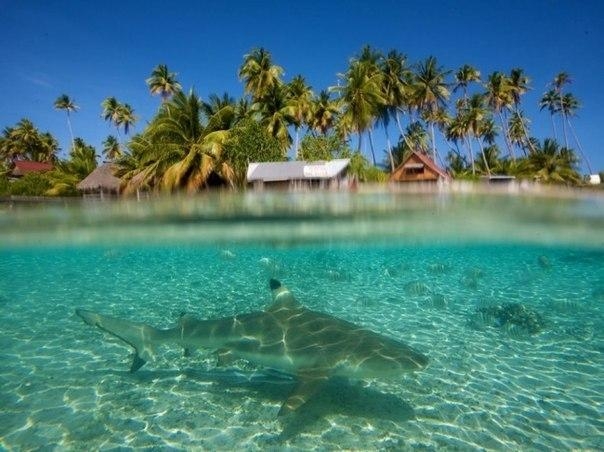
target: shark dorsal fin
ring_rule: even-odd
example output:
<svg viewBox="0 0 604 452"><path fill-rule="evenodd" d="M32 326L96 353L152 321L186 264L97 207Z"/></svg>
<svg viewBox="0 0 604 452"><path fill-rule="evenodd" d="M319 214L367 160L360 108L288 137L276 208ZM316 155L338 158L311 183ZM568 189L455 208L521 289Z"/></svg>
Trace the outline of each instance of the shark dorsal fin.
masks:
<svg viewBox="0 0 604 452"><path fill-rule="evenodd" d="M302 306L297 302L291 292L277 280L271 278L270 282L270 286L272 293L273 302L267 311L271 311L281 309L289 309L298 308Z"/></svg>

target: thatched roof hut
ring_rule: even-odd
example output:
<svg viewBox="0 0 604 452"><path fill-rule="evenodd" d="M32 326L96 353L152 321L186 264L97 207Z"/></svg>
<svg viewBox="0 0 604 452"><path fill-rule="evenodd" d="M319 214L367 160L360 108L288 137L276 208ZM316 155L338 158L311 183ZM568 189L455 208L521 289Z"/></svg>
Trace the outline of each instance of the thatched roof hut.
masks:
<svg viewBox="0 0 604 452"><path fill-rule="evenodd" d="M78 190L86 192L101 193L119 193L121 181L118 177L114 176L114 173L117 168L115 164L111 163L105 163L99 166L85 178L80 182L76 186Z"/></svg>

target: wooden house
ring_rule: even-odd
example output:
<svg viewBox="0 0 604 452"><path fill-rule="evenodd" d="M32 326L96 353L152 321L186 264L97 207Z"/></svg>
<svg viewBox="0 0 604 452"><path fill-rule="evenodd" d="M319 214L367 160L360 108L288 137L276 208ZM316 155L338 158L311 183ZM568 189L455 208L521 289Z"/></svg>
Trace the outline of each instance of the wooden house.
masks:
<svg viewBox="0 0 604 452"><path fill-rule="evenodd" d="M392 173L390 177L390 182L444 182L450 180L450 176L433 161L430 157L425 154L417 152L412 152Z"/></svg>

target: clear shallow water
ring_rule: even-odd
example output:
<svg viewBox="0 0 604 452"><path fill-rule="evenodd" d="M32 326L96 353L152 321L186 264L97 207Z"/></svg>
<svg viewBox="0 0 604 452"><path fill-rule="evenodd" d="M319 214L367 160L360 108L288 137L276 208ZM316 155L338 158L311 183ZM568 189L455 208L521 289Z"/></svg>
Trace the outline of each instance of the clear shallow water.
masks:
<svg viewBox="0 0 604 452"><path fill-rule="evenodd" d="M603 449L604 350L603 325L604 282L603 205L600 198L560 198L425 194L416 196L371 193L363 196L257 196L206 198L135 203L8 207L1 213L0 264L0 446L10 449L28 450L43 447L74 450L157 447L180 449L381 449L385 448L538 449ZM130 350L74 316L76 306L168 328L184 310L205 319L264 309L270 301L268 278L280 278L305 306L358 324L410 344L431 358L427 370L388 380L349 381L336 378L307 405L297 421L282 425L275 416L294 383L293 378L240 361L229 367L217 367L213 355L200 351L186 358L179 349L166 347L158 359L130 375ZM505 303L519 303L543 316L543 330L534 336L514 325L503 325L476 310Z"/></svg>

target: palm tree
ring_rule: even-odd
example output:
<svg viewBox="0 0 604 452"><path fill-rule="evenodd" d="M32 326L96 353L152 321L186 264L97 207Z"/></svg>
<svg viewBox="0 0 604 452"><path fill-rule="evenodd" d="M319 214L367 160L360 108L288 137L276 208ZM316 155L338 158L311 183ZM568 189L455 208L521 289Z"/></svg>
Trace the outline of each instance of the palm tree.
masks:
<svg viewBox="0 0 604 452"><path fill-rule="evenodd" d="M449 155L448 159L451 167L455 167L455 171L457 172L461 171L460 166L463 159L464 167L465 168L466 159L460 155L458 144L460 140L463 142L464 147L466 147L470 161L472 170L472 174L475 174L475 164L472 149L468 139L468 132L467 127L463 113L462 108L458 108L456 115L453 117L446 130L446 136L447 140L453 142L455 146L454 153Z"/></svg>
<svg viewBox="0 0 604 452"><path fill-rule="evenodd" d="M270 135L278 139L281 144L284 153L291 144L292 140L287 127L294 122L293 110L288 103L286 87L281 84L275 84L267 91L261 101L255 103L253 107L260 115L260 123L266 128Z"/></svg>
<svg viewBox="0 0 604 452"><path fill-rule="evenodd" d="M144 187L151 187L170 191L181 188L191 191L195 191L204 186L212 173L216 173L226 181L233 183L234 171L222 157L222 151L228 136L228 131L220 128L229 123L227 115L235 119L235 106L227 105L217 110L214 116L208 118L205 128L202 123L204 107L200 98L191 90L188 95L179 90L169 101L163 103L158 114L141 135L135 135L129 145L133 153L119 162L122 167L120 174L127 181L124 193L130 193Z"/></svg>
<svg viewBox="0 0 604 452"><path fill-rule="evenodd" d="M75 147L74 135L73 132L70 117L70 113L78 110L79 108L69 96L64 93L55 100L54 105L55 109L60 110L64 110L67 115L67 119L68 127L70 132L72 147Z"/></svg>
<svg viewBox="0 0 604 452"><path fill-rule="evenodd" d="M59 150L59 146L58 141L49 133L48 132L40 134L38 149L34 157L34 160L42 161L51 163L55 163L58 161L57 152Z"/></svg>
<svg viewBox="0 0 604 452"><path fill-rule="evenodd" d="M528 125L530 121L526 118L521 110L516 109L511 115L508 121L508 135L511 144L519 147L524 153L526 155L528 150L535 152L534 146L528 136Z"/></svg>
<svg viewBox="0 0 604 452"><path fill-rule="evenodd" d="M169 72L168 67L163 64L159 64L152 72L150 78L146 79L146 83L148 86L152 95L160 95L163 103L167 101L172 96L177 92L181 90L182 88L176 77L177 74Z"/></svg>
<svg viewBox="0 0 604 452"><path fill-rule="evenodd" d="M120 106L118 110L118 121L117 123L123 126L125 135L128 135L130 128L137 122L137 118L134 114L134 110L129 104L125 103Z"/></svg>
<svg viewBox="0 0 604 452"><path fill-rule="evenodd" d="M494 124L490 118L484 104L486 98L480 94L474 94L469 100L464 115L468 133L475 138L478 143L486 170L489 176L491 172L490 168L483 144L483 139L488 142L494 141Z"/></svg>
<svg viewBox="0 0 604 452"><path fill-rule="evenodd" d="M401 125L399 114L404 108L408 107L408 80L410 76L410 72L406 66L406 57L395 50L391 50L386 57L380 60L380 70L383 75L383 83L382 87L383 93L386 103L380 108L379 115L379 121L383 125L387 142L387 149L389 157L391 169L393 172L395 167L391 143L388 130L391 117L395 120L400 133L404 138L404 132Z"/></svg>
<svg viewBox="0 0 604 452"><path fill-rule="evenodd" d="M35 148L39 145L40 135L38 130L30 119L23 118L14 127L9 129L9 138L17 145L14 147L20 147L24 157L34 160L32 154L33 154Z"/></svg>
<svg viewBox="0 0 604 452"><path fill-rule="evenodd" d="M486 90L485 94L487 103L494 113L499 117L502 130L504 133L504 140L510 156L513 160L515 159L507 132L506 121L505 121L503 112L508 109L513 105L514 101L513 91L511 87L509 78L503 73L497 71L491 74L490 74L485 85Z"/></svg>
<svg viewBox="0 0 604 452"><path fill-rule="evenodd" d="M310 120L310 125L313 131L318 131L324 135L334 126L339 112L339 110L336 104L331 98L329 91L323 89L319 94L319 96L312 99L311 103Z"/></svg>
<svg viewBox="0 0 604 452"><path fill-rule="evenodd" d="M560 148L557 142L551 139L545 139L542 145L537 146L537 151L529 156L529 169L535 176L537 180L544 182L568 183L575 184L580 182L580 176L575 169L577 160L572 150L565 148Z"/></svg>
<svg viewBox="0 0 604 452"><path fill-rule="evenodd" d="M529 79L524 73L523 69L519 68L515 68L510 71L510 75L508 78L509 87L513 102L514 106L518 107L521 101L521 96L527 92L529 88L528 83L529 83Z"/></svg>
<svg viewBox="0 0 604 452"><path fill-rule="evenodd" d="M311 108L311 103L313 96L312 90L306 83L305 79L301 75L297 75L287 86L286 89L287 103L290 109L289 113L292 116L295 129L295 138L294 151L297 160L299 153L299 130L303 125L307 124L310 118Z"/></svg>
<svg viewBox="0 0 604 452"><path fill-rule="evenodd" d="M211 94L208 98L208 102L202 102L201 107L202 114L209 120L206 126L207 131L212 130L228 130L234 126L241 118L239 116L239 107L234 98L230 96L226 92L220 97L215 94Z"/></svg>
<svg viewBox="0 0 604 452"><path fill-rule="evenodd" d="M8 165L16 159L22 159L55 163L57 160L56 154L59 148L57 140L49 133L41 133L30 120L24 118L18 122L15 126L5 128L0 139L0 164Z"/></svg>
<svg viewBox="0 0 604 452"><path fill-rule="evenodd" d="M239 76L245 85L245 91L251 95L254 101L261 100L274 86L282 84L281 77L283 74L283 69L279 66L273 64L271 55L263 48L252 49L252 52L244 56L244 62L239 71Z"/></svg>
<svg viewBox="0 0 604 452"><path fill-rule="evenodd" d="M103 142L103 154L107 161L114 161L119 158L123 157L123 153L116 137L110 134Z"/></svg>
<svg viewBox="0 0 604 452"><path fill-rule="evenodd" d="M454 94L458 89L463 89L463 98L466 99L468 98L468 87L471 82L480 82L480 71L470 65L466 64L459 69L455 75L455 84L453 90Z"/></svg>
<svg viewBox="0 0 604 452"><path fill-rule="evenodd" d="M67 169L69 173L77 175L80 179L82 179L92 172L97 167L96 156L96 152L94 148L86 143L80 138L76 138L74 147L70 150L70 157L67 163Z"/></svg>
<svg viewBox="0 0 604 452"><path fill-rule="evenodd" d="M583 151L582 147L580 143L570 120L570 118L576 114L576 112L580 105L578 99L571 93L566 93L561 99L560 108L572 134L583 160L585 161L588 168L590 174L593 173L591 165L589 160Z"/></svg>
<svg viewBox="0 0 604 452"><path fill-rule="evenodd" d="M567 119L566 111L563 107L564 97L563 90L564 86L571 83L572 81L569 74L565 72L559 72L554 78L551 84L557 96L558 112L562 114L562 123L563 131L565 142L565 147L568 148L569 146L568 138L566 129Z"/></svg>
<svg viewBox="0 0 604 452"><path fill-rule="evenodd" d="M435 123L430 121L439 108L444 108L450 93L445 79L449 72L439 66L435 57L431 56L418 64L413 78L412 93L413 104L417 109L425 114L431 129L432 149L432 155L435 162L436 160L436 149L434 129Z"/></svg>
<svg viewBox="0 0 604 452"><path fill-rule="evenodd" d="M408 156L412 152L417 152L425 154L428 154L429 150L429 146L428 141L429 141L428 134L421 122L415 121L407 126L403 136L402 134L397 146L393 150L393 155L395 166L400 165Z"/></svg>
<svg viewBox="0 0 604 452"><path fill-rule="evenodd" d="M547 108L550 114L554 139L557 139L556 126L555 127L554 115L558 113L560 108L559 103L559 97L555 90L551 89L545 92L540 100L540 110Z"/></svg>
<svg viewBox="0 0 604 452"><path fill-rule="evenodd" d="M513 144L512 138L509 134L509 131L511 127L511 122L513 118L523 118L523 114L520 110L521 96L527 92L529 88L529 79L521 68L515 68L510 71L510 75L508 79L510 92L513 100L513 107L512 118L508 121L508 137L510 140L510 144ZM534 152L534 148L532 142L529 138L528 129L527 130L528 118L527 120L517 121L515 125L519 126L524 135L524 144L527 145L531 152Z"/></svg>
<svg viewBox="0 0 604 452"><path fill-rule="evenodd" d="M399 114L409 107L409 101L411 72L406 63L406 56L395 50L391 50L381 61L380 68L383 75L383 87L384 95L387 101L386 107L390 114L395 118L400 134L404 134L400 120Z"/></svg>
<svg viewBox="0 0 604 452"><path fill-rule="evenodd" d="M383 75L370 60L364 62L357 60L352 60L346 74L340 74L340 78L345 82L343 86L332 87L332 90L340 93L340 100L343 106L341 122L349 126L351 131L358 133L358 152L361 152L362 134L367 130L371 141L370 128L378 115L380 107L386 104L382 89ZM373 164L377 164L373 147L371 148Z"/></svg>
<svg viewBox="0 0 604 452"><path fill-rule="evenodd" d="M115 97L108 97L101 102L102 112L102 116L104 120L109 122L115 126L118 136L119 141L119 127L121 124L120 112L122 105Z"/></svg>

